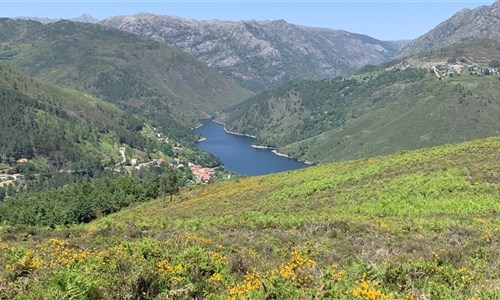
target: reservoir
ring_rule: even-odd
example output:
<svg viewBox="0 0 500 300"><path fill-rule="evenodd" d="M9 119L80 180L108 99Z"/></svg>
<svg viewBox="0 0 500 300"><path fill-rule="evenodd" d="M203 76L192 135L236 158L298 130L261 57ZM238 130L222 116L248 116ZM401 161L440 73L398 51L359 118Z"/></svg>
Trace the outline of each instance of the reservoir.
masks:
<svg viewBox="0 0 500 300"><path fill-rule="evenodd" d="M206 139L196 144L199 149L210 153L216 156L222 160L226 169L238 173L246 175L262 175L307 167L308 165L293 159L276 155L271 151L267 149L257 149L250 146L254 143L255 139L251 137L237 135L228 133L224 130L224 126L215 122L211 119L201 119L202 126L195 129L195 132Z"/></svg>

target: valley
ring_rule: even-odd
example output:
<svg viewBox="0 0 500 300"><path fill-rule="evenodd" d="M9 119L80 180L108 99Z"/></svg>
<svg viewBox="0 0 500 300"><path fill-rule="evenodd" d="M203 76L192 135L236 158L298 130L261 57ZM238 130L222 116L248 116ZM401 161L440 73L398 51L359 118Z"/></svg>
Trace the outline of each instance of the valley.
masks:
<svg viewBox="0 0 500 300"><path fill-rule="evenodd" d="M298 299L388 300L393 299L500 300L500 69L500 0L484 5L466 2L349 2L341 1L285 2L195 2L58 2L8 3L0 14L0 299L143 299ZM365 31L382 38L356 33Z"/></svg>
<svg viewBox="0 0 500 300"><path fill-rule="evenodd" d="M254 135L259 143L273 147L295 158L319 162L334 161L381 155L399 151L497 135L499 126L496 122L499 107L498 84L500 77L497 69L488 66L500 57L498 42L485 40L458 45L452 48L426 53L400 61L395 61L379 67L367 68L350 77L340 77L319 81L297 81L254 97L225 111L219 118L226 123L229 130Z"/></svg>
<svg viewBox="0 0 500 300"><path fill-rule="evenodd" d="M306 164L283 156L278 153L274 153L274 149L261 148L253 144L254 139L251 137L234 134L226 131L223 125L215 122L211 119L202 119L202 126L195 129L195 132L205 138L204 140L199 142L197 146L200 150L206 151L221 159L226 170L245 175L261 175L286 171L306 167Z"/></svg>
<svg viewBox="0 0 500 300"><path fill-rule="evenodd" d="M0 294L11 299L21 288L25 298L34 299L42 297L59 298L72 294L81 299L112 298L144 294L147 298L178 297L187 299L207 296L211 298L262 299L268 298L367 299L356 295L370 291L378 296L374 299L417 297L448 299L473 298L494 299L498 298L499 220L499 185L498 166L500 142L497 137L465 143L403 153L382 157L318 166L277 174L226 181L192 189L185 189L171 201L164 197L128 208L88 224L53 230L37 227L18 225L0 227L0 263L7 267L1 271Z"/></svg>

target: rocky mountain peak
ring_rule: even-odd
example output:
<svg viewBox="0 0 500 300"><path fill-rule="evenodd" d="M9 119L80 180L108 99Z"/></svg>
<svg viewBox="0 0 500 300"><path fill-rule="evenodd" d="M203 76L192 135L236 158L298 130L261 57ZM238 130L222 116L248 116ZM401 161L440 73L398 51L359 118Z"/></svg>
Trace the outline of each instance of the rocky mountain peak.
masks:
<svg viewBox="0 0 500 300"><path fill-rule="evenodd" d="M500 41L500 3L498 0L489 6L481 6L474 9L463 9L455 14L447 20L443 22L427 33L405 46L398 52L397 57L402 58L433 49L442 48L449 46L456 43L464 42L475 39L488 39Z"/></svg>
<svg viewBox="0 0 500 300"><path fill-rule="evenodd" d="M71 19L71 21L86 23L89 23L94 24L100 21L89 14L85 13L79 17Z"/></svg>
<svg viewBox="0 0 500 300"><path fill-rule="evenodd" d="M389 60L400 47L395 43L381 41L361 35L330 29L319 29L291 24L284 20L249 21L193 20L170 16L163 16L145 13L132 16L122 16L108 18L101 22L102 25L146 36L184 50L215 69L228 78L255 92L259 92L279 85L290 80L305 79L317 79L350 74L367 64L376 64Z"/></svg>

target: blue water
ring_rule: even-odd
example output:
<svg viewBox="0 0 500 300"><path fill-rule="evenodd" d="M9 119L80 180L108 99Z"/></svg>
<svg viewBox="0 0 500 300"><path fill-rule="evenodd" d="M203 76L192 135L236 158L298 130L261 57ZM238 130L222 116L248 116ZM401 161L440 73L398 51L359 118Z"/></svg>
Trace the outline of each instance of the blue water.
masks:
<svg viewBox="0 0 500 300"><path fill-rule="evenodd" d="M266 149L257 149L250 146L254 143L254 138L226 133L223 126L210 119L204 119L200 120L203 125L195 129L196 133L207 139L198 143L197 147L216 156L222 160L226 169L238 173L248 175L262 175L307 167L307 164L288 158L279 156Z"/></svg>

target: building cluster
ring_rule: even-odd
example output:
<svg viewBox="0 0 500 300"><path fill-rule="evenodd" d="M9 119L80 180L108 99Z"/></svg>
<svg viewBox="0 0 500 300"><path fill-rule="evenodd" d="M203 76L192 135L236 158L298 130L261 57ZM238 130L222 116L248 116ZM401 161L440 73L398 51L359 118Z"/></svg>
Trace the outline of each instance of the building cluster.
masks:
<svg viewBox="0 0 500 300"><path fill-rule="evenodd" d="M160 166L164 161L164 159L162 158L156 159L152 159L152 160L147 162L139 163L139 159L135 158L131 158L133 159L130 159L130 165L124 166L123 165L123 170L127 173L132 173L133 170L140 170L148 167L152 165Z"/></svg>
<svg viewBox="0 0 500 300"><path fill-rule="evenodd" d="M444 64L442 65L436 67L436 68L441 74L439 75L444 76L449 76L458 75L462 73L462 67L464 67L460 64Z"/></svg>
<svg viewBox="0 0 500 300"><path fill-rule="evenodd" d="M398 63L398 64L390 66L384 69L384 71L388 72L393 71L399 71L407 69L407 68L411 66L407 63Z"/></svg>
<svg viewBox="0 0 500 300"><path fill-rule="evenodd" d="M197 183L206 183L210 181L215 173L215 169L211 168L205 168L190 162L187 164L191 171L194 176Z"/></svg>

